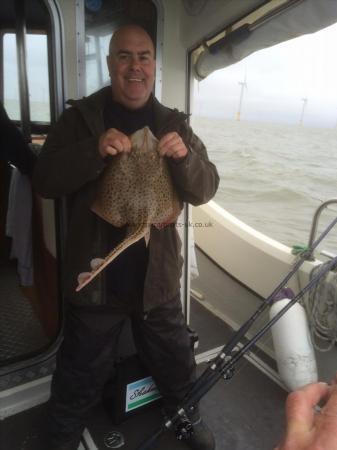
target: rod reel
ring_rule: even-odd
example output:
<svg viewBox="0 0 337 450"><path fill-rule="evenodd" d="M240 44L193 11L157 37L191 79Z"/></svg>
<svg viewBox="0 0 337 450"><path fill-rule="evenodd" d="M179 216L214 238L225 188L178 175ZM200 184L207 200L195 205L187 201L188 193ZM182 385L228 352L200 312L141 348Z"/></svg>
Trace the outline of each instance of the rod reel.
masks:
<svg viewBox="0 0 337 450"><path fill-rule="evenodd" d="M192 437L193 433L193 426L191 421L185 414L185 417L181 417L181 418L178 422L175 427L175 432L177 440L186 440Z"/></svg>

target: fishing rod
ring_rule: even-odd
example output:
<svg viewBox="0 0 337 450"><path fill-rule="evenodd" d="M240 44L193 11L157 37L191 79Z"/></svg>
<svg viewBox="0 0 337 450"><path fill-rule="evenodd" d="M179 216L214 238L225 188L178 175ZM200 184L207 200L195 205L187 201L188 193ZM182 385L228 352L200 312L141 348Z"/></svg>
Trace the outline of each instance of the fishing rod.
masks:
<svg viewBox="0 0 337 450"><path fill-rule="evenodd" d="M217 365L230 353L251 327L256 320L260 317L267 307L273 303L276 297L285 286L291 278L299 269L308 258L310 258L313 252L335 225L337 222L337 216L326 228L321 234L301 255L299 259L293 267L273 291L261 304L253 314L231 337L223 349L213 361L212 365L207 369L204 372L198 379L192 389L198 389L199 385L203 383L205 378L214 370L215 370Z"/></svg>
<svg viewBox="0 0 337 450"><path fill-rule="evenodd" d="M238 350L236 348L240 340L246 333L251 326L262 313L266 307L272 303L277 295L289 280L324 238L337 222L337 216L313 244L308 248L286 276L257 310L240 328L231 338L219 353L212 363L195 382L183 401L174 414L170 417L145 441L136 450L146 450L151 448L161 434L167 430L172 429L175 424L180 423L176 430L177 439L181 440L189 437L193 432L193 425L188 421L186 421L186 414L192 412L202 397L217 383L220 378L227 380L233 376L235 364L242 358L247 351L251 349L261 337L265 335L270 328L332 268L337 265L337 257L334 258L321 269L296 296L271 319L249 341Z"/></svg>

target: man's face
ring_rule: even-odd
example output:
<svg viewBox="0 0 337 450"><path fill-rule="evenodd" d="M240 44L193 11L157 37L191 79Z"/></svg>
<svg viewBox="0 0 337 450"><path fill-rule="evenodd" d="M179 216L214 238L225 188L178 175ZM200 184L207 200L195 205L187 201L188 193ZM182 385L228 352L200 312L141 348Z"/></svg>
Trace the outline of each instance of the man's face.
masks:
<svg viewBox="0 0 337 450"><path fill-rule="evenodd" d="M155 75L155 67L154 50L152 42L148 35L141 30L135 29L127 29L118 34L111 47L109 56L107 58L108 67L112 85L113 99L129 109L138 109L145 105L151 94L154 83Z"/></svg>

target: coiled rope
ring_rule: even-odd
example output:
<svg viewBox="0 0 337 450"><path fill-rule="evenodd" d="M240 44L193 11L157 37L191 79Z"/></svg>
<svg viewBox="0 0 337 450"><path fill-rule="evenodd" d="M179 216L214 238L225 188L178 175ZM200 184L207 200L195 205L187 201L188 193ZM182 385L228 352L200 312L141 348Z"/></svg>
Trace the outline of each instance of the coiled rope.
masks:
<svg viewBox="0 0 337 450"><path fill-rule="evenodd" d="M328 351L336 344L337 340L337 273L334 271L330 271L325 274L308 293L306 308L309 323L309 327L313 344L316 349L323 352ZM320 270L330 262L326 262L313 268L310 274L310 280L314 277L317 271Z"/></svg>

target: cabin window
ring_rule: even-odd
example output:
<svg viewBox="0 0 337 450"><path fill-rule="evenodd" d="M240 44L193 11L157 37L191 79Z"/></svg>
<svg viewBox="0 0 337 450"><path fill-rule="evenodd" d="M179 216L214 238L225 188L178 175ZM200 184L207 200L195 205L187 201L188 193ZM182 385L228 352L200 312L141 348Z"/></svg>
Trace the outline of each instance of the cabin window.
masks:
<svg viewBox="0 0 337 450"><path fill-rule="evenodd" d="M50 122L49 76L48 69L47 36L44 34L26 34L27 69L29 94L30 117L32 122ZM10 118L14 120L21 120L19 93L19 75L16 45L16 35L13 33L6 33L3 38L4 56L4 101L5 107Z"/></svg>
<svg viewBox="0 0 337 450"><path fill-rule="evenodd" d="M106 61L106 56L108 52L109 43L111 35L110 34L105 36L87 36L85 48L86 52L86 92L89 94L95 91L99 88L107 84L109 80L109 76Z"/></svg>
<svg viewBox="0 0 337 450"><path fill-rule="evenodd" d="M4 69L4 105L10 118L14 120L21 120L19 94L19 85L18 68L16 46L16 38L14 34L10 33L6 33L3 37L3 47Z"/></svg>
<svg viewBox="0 0 337 450"><path fill-rule="evenodd" d="M237 63L213 73L202 81L193 83L193 107L192 126L207 146L211 160L217 165L221 178L220 186L215 198L216 202L245 223L288 246L307 243L313 214L323 201L336 196L337 136L337 63L334 57L337 38L337 23L314 34L306 35L254 53ZM336 215L337 206L322 214L319 231ZM324 249L337 253L335 231L324 242Z"/></svg>

